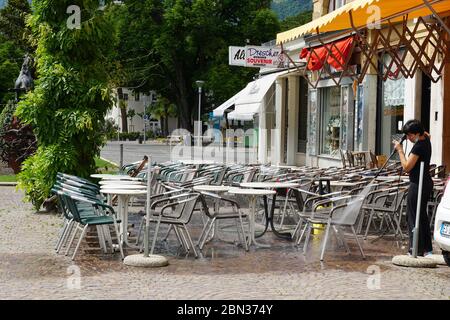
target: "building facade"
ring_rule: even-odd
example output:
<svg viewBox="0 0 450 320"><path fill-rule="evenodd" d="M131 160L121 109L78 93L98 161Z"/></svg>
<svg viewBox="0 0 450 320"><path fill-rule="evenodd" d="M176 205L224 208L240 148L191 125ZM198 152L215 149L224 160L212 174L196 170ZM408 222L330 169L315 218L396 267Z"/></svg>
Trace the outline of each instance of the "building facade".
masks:
<svg viewBox="0 0 450 320"><path fill-rule="evenodd" d="M125 113L127 116L127 132L139 132L143 134L145 128L147 132L151 131L155 134L160 134L162 126L161 120L153 116L148 119L144 117L146 108L150 107L154 103L156 102L156 93L152 92L148 95L135 92L128 88L120 88L115 90L114 106L108 113L106 119L112 119L119 128L119 132L124 132L122 117ZM178 128L178 119L173 117L169 117L168 122L168 131L169 133ZM121 108L126 108L126 113L122 112ZM130 109L134 111L134 113L129 113Z"/></svg>
<svg viewBox="0 0 450 320"><path fill-rule="evenodd" d="M291 39L280 41L285 51L294 62L298 62L297 68L277 80L275 86L275 108L276 127L279 131L271 162L276 164L322 166L341 166L340 150L363 151L371 151L378 155L389 155L392 150L392 138L401 131L403 124L409 119L420 119L430 134L433 150L432 163L450 165L449 160L450 147L449 132L445 125L450 120L449 91L449 66L447 61L435 60L443 65L441 78L435 82L417 66L413 76L404 77L402 68L412 70L417 62L407 49L400 45L399 37L394 34L399 30L399 35L404 25L398 21L395 26L382 24L377 29L367 30L364 39L373 44L378 57L372 56L373 62L366 70L360 71L366 57L356 50L350 53L348 67L354 67L353 77L342 76L338 82L322 70L305 72L304 68L314 70L311 57L311 51L319 52L322 46L337 44L355 36L351 29L347 33L329 31L318 36L313 31ZM323 21L339 8L352 2L343 0L313 0L314 9L313 18L317 21ZM407 22L408 28L415 31L414 36L418 43L428 41L431 32L427 28L428 24L419 25L416 19ZM384 44L392 47L389 51L382 47L381 43L374 40L381 37L387 39ZM302 61L300 57L305 48L309 48L310 58ZM392 59L398 56L399 61ZM433 48L426 48L429 52ZM394 48L396 53L392 54Z"/></svg>

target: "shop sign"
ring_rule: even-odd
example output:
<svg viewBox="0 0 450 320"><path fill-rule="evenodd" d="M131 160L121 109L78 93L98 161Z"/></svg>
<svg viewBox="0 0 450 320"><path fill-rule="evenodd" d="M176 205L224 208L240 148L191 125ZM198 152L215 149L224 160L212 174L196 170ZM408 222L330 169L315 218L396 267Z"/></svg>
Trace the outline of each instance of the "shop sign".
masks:
<svg viewBox="0 0 450 320"><path fill-rule="evenodd" d="M243 47L235 47L229 46L229 63L230 65L251 67L255 67L259 68L263 67L268 68L283 68L287 66L288 62L280 47L247 46Z"/></svg>

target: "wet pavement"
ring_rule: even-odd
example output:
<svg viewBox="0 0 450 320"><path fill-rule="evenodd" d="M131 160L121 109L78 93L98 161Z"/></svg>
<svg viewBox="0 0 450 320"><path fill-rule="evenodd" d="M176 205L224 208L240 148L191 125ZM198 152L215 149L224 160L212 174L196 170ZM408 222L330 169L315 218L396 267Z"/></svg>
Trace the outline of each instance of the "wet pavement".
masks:
<svg viewBox="0 0 450 320"><path fill-rule="evenodd" d="M321 235L314 239L306 255L290 241L279 239L271 231L258 239L261 243L270 244L270 248L252 248L247 253L243 248L232 243L214 240L206 245L200 258L195 259L192 254L186 255L179 247L175 237L171 235L167 244L159 243L156 253L166 256L170 264L166 268L144 269L125 266L121 261L118 253L106 254L99 251L94 230L90 234L74 262L62 254L57 255L53 249L61 224L61 218L54 213L34 212L29 204L22 202L23 194L9 187L1 187L0 195L0 299L290 299L450 299L450 268L443 266L432 269L414 269L395 266L390 262L393 255L405 253L402 244L388 237L378 239L373 235L363 243L367 259L363 260L353 239L348 237L351 254L347 254L334 240L329 243L323 264L319 260ZM130 218L131 240L135 236L141 217L137 212L142 208L132 207ZM190 231L195 243L201 230L202 223L201 212L194 215ZM233 233L222 232L221 237L233 241ZM131 254L136 252L128 249L125 254Z"/></svg>

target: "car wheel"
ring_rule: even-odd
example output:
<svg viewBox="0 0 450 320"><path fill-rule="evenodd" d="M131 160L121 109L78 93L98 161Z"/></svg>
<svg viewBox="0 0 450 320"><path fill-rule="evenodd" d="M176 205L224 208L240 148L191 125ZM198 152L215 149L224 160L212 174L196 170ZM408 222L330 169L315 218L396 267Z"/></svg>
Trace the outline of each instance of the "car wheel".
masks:
<svg viewBox="0 0 450 320"><path fill-rule="evenodd" d="M442 251L443 257L447 265L450 267L450 252L446 251Z"/></svg>

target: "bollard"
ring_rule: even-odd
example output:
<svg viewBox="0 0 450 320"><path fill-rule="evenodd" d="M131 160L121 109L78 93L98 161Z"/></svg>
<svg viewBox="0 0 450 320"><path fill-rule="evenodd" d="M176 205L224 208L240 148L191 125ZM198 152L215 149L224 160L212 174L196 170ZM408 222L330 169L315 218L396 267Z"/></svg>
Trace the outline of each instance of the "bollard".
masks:
<svg viewBox="0 0 450 320"><path fill-rule="evenodd" d="M123 144L120 144L120 163L119 161L120 165L120 169L122 169L123 165Z"/></svg>
<svg viewBox="0 0 450 320"><path fill-rule="evenodd" d="M149 243L150 223L150 218L151 214L150 212L151 208L151 204L152 188L151 184L153 176L151 165L151 156L148 156L148 160L147 164L148 168L147 173L147 189L146 210L146 222L145 226L144 243L144 257L149 257ZM153 250L154 248L152 246L152 250L151 254L153 254Z"/></svg>
<svg viewBox="0 0 450 320"><path fill-rule="evenodd" d="M424 166L424 162L420 162L420 175L419 179L418 196L416 214L416 218L415 225L413 233L413 254L414 258L417 258L418 248L418 243L419 239L418 234L419 232L420 214L422 195L423 182Z"/></svg>

